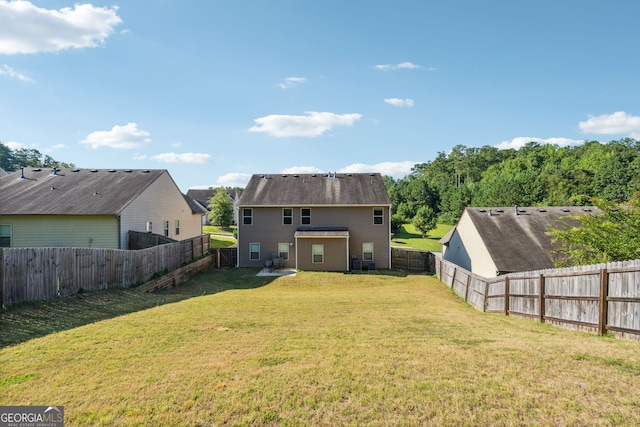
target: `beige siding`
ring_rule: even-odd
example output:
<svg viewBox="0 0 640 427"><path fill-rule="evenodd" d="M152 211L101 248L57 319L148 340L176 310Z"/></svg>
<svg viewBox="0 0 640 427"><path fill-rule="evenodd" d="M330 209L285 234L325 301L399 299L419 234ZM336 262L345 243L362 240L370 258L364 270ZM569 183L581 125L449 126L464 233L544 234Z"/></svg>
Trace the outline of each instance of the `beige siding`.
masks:
<svg viewBox="0 0 640 427"><path fill-rule="evenodd" d="M12 228L12 247L85 247L118 249L118 223L115 216L82 216L66 215L62 216L48 215L12 215L10 216L0 216L0 224L10 224Z"/></svg>
<svg viewBox="0 0 640 427"><path fill-rule="evenodd" d="M310 271L349 271L347 248L347 239L343 238L327 238L323 239L311 238L306 238L302 239L297 239L298 269ZM312 245L324 245L324 261L321 263L314 263L312 255Z"/></svg>
<svg viewBox="0 0 640 427"><path fill-rule="evenodd" d="M193 215L190 207L169 174L165 172L124 209L121 215L121 225L120 230L123 250L127 247L126 237L129 230L146 232L146 222L152 222L152 233L164 235L164 222L169 221L169 237L176 240L183 240L202 235L201 215ZM179 235L175 233L175 220L180 220L180 226Z"/></svg>
<svg viewBox="0 0 640 427"><path fill-rule="evenodd" d="M258 267L263 265L266 260L271 258L272 253L277 253L277 243L290 243L294 245L290 249L290 259L286 266L292 268L296 266L295 260L295 240L294 235L297 228L302 226L321 227L347 227L349 231L349 256L356 256L362 259L362 243L373 243L375 260L378 268L389 268L390 245L389 218L389 207L382 207L384 211L384 220L382 225L373 225L373 207L311 207L311 224L301 225L301 207L293 207L293 225L282 225L282 208L278 207L259 208L253 207L253 224L248 226L244 225L239 225L238 245L239 267ZM261 242L261 261L249 261L249 246L250 242Z"/></svg>
<svg viewBox="0 0 640 427"><path fill-rule="evenodd" d="M497 269L476 228L468 214L464 212L452 236L448 246L443 255L444 259L454 263L474 273L484 277L496 277Z"/></svg>

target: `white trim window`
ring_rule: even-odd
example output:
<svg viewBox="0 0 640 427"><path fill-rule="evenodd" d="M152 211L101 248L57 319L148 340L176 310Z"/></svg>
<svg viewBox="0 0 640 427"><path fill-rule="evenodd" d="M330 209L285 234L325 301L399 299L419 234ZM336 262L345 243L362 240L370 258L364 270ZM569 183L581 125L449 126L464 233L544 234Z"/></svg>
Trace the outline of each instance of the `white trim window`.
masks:
<svg viewBox="0 0 640 427"><path fill-rule="evenodd" d="M291 208L283 208L282 211L282 224L285 225L292 225L293 223L293 209Z"/></svg>
<svg viewBox="0 0 640 427"><path fill-rule="evenodd" d="M363 243L363 253L362 251L364 261L373 261L374 259L374 244L372 243Z"/></svg>
<svg viewBox="0 0 640 427"><path fill-rule="evenodd" d="M165 221L164 222L164 235L165 237L169 237L169 221L167 220Z"/></svg>
<svg viewBox="0 0 640 427"><path fill-rule="evenodd" d="M0 247L11 247L12 233L12 226L9 224L0 224Z"/></svg>
<svg viewBox="0 0 640 427"><path fill-rule="evenodd" d="M304 225L310 225L311 223L311 209L309 208L301 208L301 224Z"/></svg>
<svg viewBox="0 0 640 427"><path fill-rule="evenodd" d="M245 225L252 225L253 223L253 209L251 208L243 208L242 211L242 224Z"/></svg>
<svg viewBox="0 0 640 427"><path fill-rule="evenodd" d="M285 261L289 260L289 243L278 243L278 257L284 259Z"/></svg>
<svg viewBox="0 0 640 427"><path fill-rule="evenodd" d="M249 251L249 259L253 261L257 261L260 260L260 243L250 243L249 246L250 246Z"/></svg>
<svg viewBox="0 0 640 427"><path fill-rule="evenodd" d="M318 264L324 263L324 245L320 244L316 245L312 245L312 263L317 264Z"/></svg>
<svg viewBox="0 0 640 427"><path fill-rule="evenodd" d="M383 225L384 223L384 209L382 208L373 208L373 224L376 225Z"/></svg>
<svg viewBox="0 0 640 427"><path fill-rule="evenodd" d="M179 235L180 233L180 222L179 220L175 220L175 235Z"/></svg>

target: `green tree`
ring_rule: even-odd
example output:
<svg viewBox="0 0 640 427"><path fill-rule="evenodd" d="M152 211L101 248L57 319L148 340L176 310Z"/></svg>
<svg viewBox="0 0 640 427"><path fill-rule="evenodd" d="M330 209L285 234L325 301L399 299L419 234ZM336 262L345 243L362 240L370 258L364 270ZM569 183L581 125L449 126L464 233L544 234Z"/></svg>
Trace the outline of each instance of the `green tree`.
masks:
<svg viewBox="0 0 640 427"><path fill-rule="evenodd" d="M225 188L220 187L216 191L216 195L209 200L208 208L210 209L208 216L211 223L218 226L227 227L231 225L233 221L233 205Z"/></svg>
<svg viewBox="0 0 640 427"><path fill-rule="evenodd" d="M436 215L432 208L428 206L421 206L417 211L411 223L422 233L423 237L430 231L436 228L437 224L437 220Z"/></svg>
<svg viewBox="0 0 640 427"><path fill-rule="evenodd" d="M603 213L571 215L560 221L562 228L547 231L554 243L560 243L560 247L552 254L556 266L585 265L609 262L640 259L640 205L637 200L633 201L630 206L622 206L602 199L598 199L593 202Z"/></svg>

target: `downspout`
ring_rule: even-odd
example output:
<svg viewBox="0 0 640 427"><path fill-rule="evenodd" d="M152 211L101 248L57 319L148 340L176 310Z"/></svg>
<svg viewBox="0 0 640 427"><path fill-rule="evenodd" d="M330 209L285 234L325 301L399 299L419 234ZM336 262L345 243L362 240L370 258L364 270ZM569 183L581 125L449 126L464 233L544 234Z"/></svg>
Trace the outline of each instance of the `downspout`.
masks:
<svg viewBox="0 0 640 427"><path fill-rule="evenodd" d="M388 260L388 269L392 269L392 258L391 239L391 222L390 217L391 205L389 205L388 208Z"/></svg>
<svg viewBox="0 0 640 427"><path fill-rule="evenodd" d="M298 271L298 237L294 235L295 247L295 270Z"/></svg>
<svg viewBox="0 0 640 427"><path fill-rule="evenodd" d="M346 269L345 271L349 272L350 270L350 255L349 246L350 248L349 241L350 237L348 236L347 235L346 242Z"/></svg>
<svg viewBox="0 0 640 427"><path fill-rule="evenodd" d="M122 247L121 245L122 241L121 230L121 219L120 215L116 215L115 217L117 221L117 225L118 241L118 249L123 249ZM129 249L127 248L123 248L125 249Z"/></svg>

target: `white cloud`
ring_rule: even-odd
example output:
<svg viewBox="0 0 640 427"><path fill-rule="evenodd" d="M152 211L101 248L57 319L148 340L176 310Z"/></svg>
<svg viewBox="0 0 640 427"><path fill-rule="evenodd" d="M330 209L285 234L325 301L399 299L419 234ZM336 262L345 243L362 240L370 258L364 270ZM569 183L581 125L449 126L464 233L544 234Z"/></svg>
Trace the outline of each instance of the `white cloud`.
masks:
<svg viewBox="0 0 640 427"><path fill-rule="evenodd" d="M211 162L211 157L209 154L201 153L163 153L149 157L151 160L155 160L160 162L171 163L205 164Z"/></svg>
<svg viewBox="0 0 640 427"><path fill-rule="evenodd" d="M384 102L390 105L397 107L411 107L415 104L414 103L413 99L408 98L404 99L396 98L386 98L388 99L384 99Z"/></svg>
<svg viewBox="0 0 640 427"><path fill-rule="evenodd" d="M306 83L307 79L304 77L289 77L284 79L284 82L280 83L278 86L283 89L288 89L296 86L299 84Z"/></svg>
<svg viewBox="0 0 640 427"><path fill-rule="evenodd" d="M67 148L65 144L56 144L54 145L53 145L44 149L43 151L49 153L53 152L57 150L63 149Z"/></svg>
<svg viewBox="0 0 640 427"><path fill-rule="evenodd" d="M93 47L101 45L114 31L114 27L122 23L122 19L117 14L117 7L97 7L90 4L76 4L72 7L67 7L57 10L38 7L27 1L20 0L14 1L0 0L0 54L26 54L42 52L55 52L67 49Z"/></svg>
<svg viewBox="0 0 640 427"><path fill-rule="evenodd" d="M178 141L176 142L171 144L172 147L176 147L177 148L182 146L183 145L182 141Z"/></svg>
<svg viewBox="0 0 640 427"><path fill-rule="evenodd" d="M411 62L403 62L398 64L383 64L375 65L373 68L383 71L395 70L408 69L421 69L425 67L415 64ZM429 66L428 70L433 70L433 68Z"/></svg>
<svg viewBox="0 0 640 427"><path fill-rule="evenodd" d="M24 144L19 142L14 141L10 141L3 144L12 150L16 150L22 148L26 148L28 147Z"/></svg>
<svg viewBox="0 0 640 427"><path fill-rule="evenodd" d="M242 187L242 188L246 187L252 175L245 173L228 173L218 178L217 183L218 186L233 187Z"/></svg>
<svg viewBox="0 0 640 427"><path fill-rule="evenodd" d="M323 170L313 166L295 166L287 168L286 168L281 171L282 174L304 174L323 173Z"/></svg>
<svg viewBox="0 0 640 427"><path fill-rule="evenodd" d="M140 153L135 153L132 157L132 159L137 160L146 160L148 157L148 155Z"/></svg>
<svg viewBox="0 0 640 427"><path fill-rule="evenodd" d="M503 149L518 149L530 142L535 142L544 145L549 144L553 145L557 145L561 147L574 146L583 144L585 140L577 140L566 138L549 138L523 137L517 137L509 141L504 141L499 144L495 145L496 148Z"/></svg>
<svg viewBox="0 0 640 427"><path fill-rule="evenodd" d="M21 81L29 83L33 83L35 81L34 80L23 74L16 71L8 65L4 64L5 65L0 66L0 75L5 75L12 78L15 78Z"/></svg>
<svg viewBox="0 0 640 427"><path fill-rule="evenodd" d="M402 162L386 162L370 165L359 163L352 164L338 170L337 172L346 173L375 173L375 172L393 177L395 179L400 179L410 174L413 167L420 162L412 161L404 161Z"/></svg>
<svg viewBox="0 0 640 427"><path fill-rule="evenodd" d="M151 141L149 132L139 129L136 123L129 123L123 126L116 125L109 131L97 131L88 135L81 143L91 145L91 148L96 149L103 146L119 149L129 149L138 148Z"/></svg>
<svg viewBox="0 0 640 427"><path fill-rule="evenodd" d="M279 115L271 115L255 119L257 125L248 129L252 132L264 132L271 136L280 137L317 137L336 126L352 126L354 122L361 118L361 114L345 114L341 115L328 112L306 112L307 116Z"/></svg>
<svg viewBox="0 0 640 427"><path fill-rule="evenodd" d="M640 139L640 117L630 115L622 111L611 114L605 114L598 116L588 116L588 120L579 123L579 128L582 133L601 134L623 134L635 139Z"/></svg>

